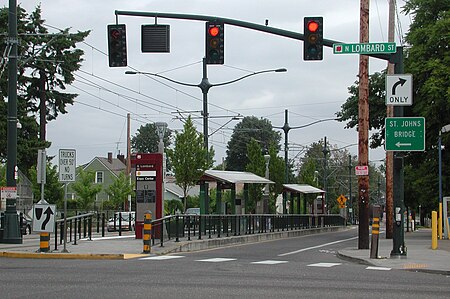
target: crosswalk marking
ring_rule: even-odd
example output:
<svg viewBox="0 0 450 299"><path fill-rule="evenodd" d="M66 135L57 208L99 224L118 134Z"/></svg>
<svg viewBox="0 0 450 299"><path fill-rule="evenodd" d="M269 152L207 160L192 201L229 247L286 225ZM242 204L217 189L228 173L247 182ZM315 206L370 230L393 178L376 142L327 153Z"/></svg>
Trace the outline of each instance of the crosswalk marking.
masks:
<svg viewBox="0 0 450 299"><path fill-rule="evenodd" d="M166 260L182 258L185 256L177 256L173 255L170 255L166 256L152 256L139 259L142 260Z"/></svg>
<svg viewBox="0 0 450 299"><path fill-rule="evenodd" d="M195 261L206 262L211 262L216 263L220 262L233 261L238 259L230 258L212 258L208 259L197 260Z"/></svg>
<svg viewBox="0 0 450 299"><path fill-rule="evenodd" d="M263 261L253 262L250 264L256 264L273 265L287 263L288 263L288 261L272 260L265 260Z"/></svg>
<svg viewBox="0 0 450 299"><path fill-rule="evenodd" d="M392 268L384 267L379 267L370 266L366 267L366 270L375 270L386 271L390 271L391 269Z"/></svg>
<svg viewBox="0 0 450 299"><path fill-rule="evenodd" d="M310 264L306 266L313 267L327 267L327 268L335 266L341 265L341 263L317 263L313 264Z"/></svg>

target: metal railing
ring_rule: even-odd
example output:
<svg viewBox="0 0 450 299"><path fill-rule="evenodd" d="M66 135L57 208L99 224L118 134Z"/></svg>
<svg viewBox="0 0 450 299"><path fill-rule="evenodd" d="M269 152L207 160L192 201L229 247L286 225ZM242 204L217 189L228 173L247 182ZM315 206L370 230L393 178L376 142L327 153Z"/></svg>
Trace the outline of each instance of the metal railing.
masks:
<svg viewBox="0 0 450 299"><path fill-rule="evenodd" d="M176 243L182 238L187 241L194 239L211 238L216 238L245 235L297 230L314 228L346 225L345 219L339 215L298 215L292 214L288 215L268 214L247 214L243 215L173 215L158 219L152 220L152 243L154 246L158 239L160 246L164 246L164 241L175 239Z"/></svg>

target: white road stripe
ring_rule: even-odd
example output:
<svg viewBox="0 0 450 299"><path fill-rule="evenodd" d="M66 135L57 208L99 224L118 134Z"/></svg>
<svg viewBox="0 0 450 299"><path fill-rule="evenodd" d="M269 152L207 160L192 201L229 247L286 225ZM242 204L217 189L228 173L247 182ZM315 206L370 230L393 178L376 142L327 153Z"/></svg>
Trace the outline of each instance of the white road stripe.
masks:
<svg viewBox="0 0 450 299"><path fill-rule="evenodd" d="M344 242L356 239L358 238L358 236L350 238L341 240L340 240L319 245L301 249L294 251L286 253L280 254L277 256L285 256L294 254L306 251L323 247L327 246Z"/></svg>
<svg viewBox="0 0 450 299"><path fill-rule="evenodd" d="M271 265L287 263L288 261L271 260L265 260L263 261L253 262L250 264L256 264Z"/></svg>
<svg viewBox="0 0 450 299"><path fill-rule="evenodd" d="M392 268L383 267L379 267L369 266L365 269L368 270L375 270L386 271L390 271L391 269Z"/></svg>
<svg viewBox="0 0 450 299"><path fill-rule="evenodd" d="M306 265L309 267L324 267L329 268L335 266L341 265L341 263L318 263L314 264Z"/></svg>
<svg viewBox="0 0 450 299"><path fill-rule="evenodd" d="M140 258L140 260L166 260L182 258L185 256L176 256L170 255L168 256L155 256Z"/></svg>
<svg viewBox="0 0 450 299"><path fill-rule="evenodd" d="M208 259L197 260L195 261L206 262L213 262L215 263L220 262L233 261L237 259L231 258L212 258Z"/></svg>

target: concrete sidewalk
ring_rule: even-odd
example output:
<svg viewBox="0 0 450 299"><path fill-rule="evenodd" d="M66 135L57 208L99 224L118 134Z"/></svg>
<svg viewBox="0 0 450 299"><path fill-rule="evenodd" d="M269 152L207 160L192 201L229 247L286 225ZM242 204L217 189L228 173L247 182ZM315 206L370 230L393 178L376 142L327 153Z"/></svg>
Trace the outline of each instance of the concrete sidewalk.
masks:
<svg viewBox="0 0 450 299"><path fill-rule="evenodd" d="M338 254L341 258L373 266L379 267L408 270L450 275L450 240L438 240L438 250L431 250L431 229L427 229L423 228L413 232L405 232L405 245L407 249L406 257L397 257L391 258L390 254L393 248L393 240L384 238L384 234L380 234L378 259L370 259L370 250L359 250L356 248L348 248L344 250L340 250Z"/></svg>

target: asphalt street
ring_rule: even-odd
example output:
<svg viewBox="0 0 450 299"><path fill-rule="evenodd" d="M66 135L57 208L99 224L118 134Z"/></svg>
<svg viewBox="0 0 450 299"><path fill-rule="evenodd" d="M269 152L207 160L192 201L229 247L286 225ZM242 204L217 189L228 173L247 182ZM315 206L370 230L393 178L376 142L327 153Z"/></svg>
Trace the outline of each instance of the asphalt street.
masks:
<svg viewBox="0 0 450 299"><path fill-rule="evenodd" d="M302 298L366 298L372 296L379 298L447 298L450 293L450 277L446 276L362 265L342 260L335 255L338 250L354 246L357 242L357 229L347 231L312 235L188 253L181 253L160 256L156 255L124 260L76 260L0 259L0 298L135 298L139 297L166 298Z"/></svg>

